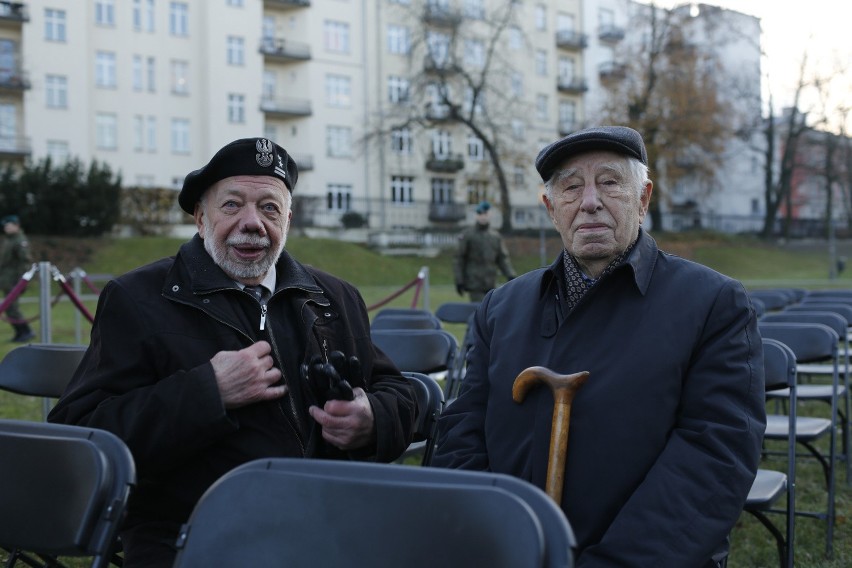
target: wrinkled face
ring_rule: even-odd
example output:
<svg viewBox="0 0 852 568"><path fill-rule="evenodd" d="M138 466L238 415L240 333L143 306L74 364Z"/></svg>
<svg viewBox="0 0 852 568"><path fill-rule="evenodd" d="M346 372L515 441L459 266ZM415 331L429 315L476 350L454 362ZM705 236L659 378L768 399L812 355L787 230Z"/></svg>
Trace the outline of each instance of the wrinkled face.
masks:
<svg viewBox="0 0 852 568"><path fill-rule="evenodd" d="M624 155L606 151L594 151L571 157L557 170L552 179L550 189L542 198L554 225L561 236L565 249L576 258L581 268L589 276L596 278L611 261L625 250L635 239L647 211L652 189L652 183L637 177Z"/></svg>
<svg viewBox="0 0 852 568"><path fill-rule="evenodd" d="M261 282L269 270L277 261L285 245L291 214L291 196L282 180L269 176L235 176L221 180L209 188L196 206L194 215L198 231L204 241L205 248L217 264L232 278L247 285L256 285Z"/></svg>

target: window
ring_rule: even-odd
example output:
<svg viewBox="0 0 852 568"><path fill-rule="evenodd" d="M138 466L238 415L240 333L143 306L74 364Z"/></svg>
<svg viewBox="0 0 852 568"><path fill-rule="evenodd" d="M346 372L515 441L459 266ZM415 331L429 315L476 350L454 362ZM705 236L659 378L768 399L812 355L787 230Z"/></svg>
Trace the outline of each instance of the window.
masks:
<svg viewBox="0 0 852 568"><path fill-rule="evenodd" d="M144 150L145 132L145 117L142 115L133 115L133 151L140 152Z"/></svg>
<svg viewBox="0 0 852 568"><path fill-rule="evenodd" d="M414 199L413 198L414 178L410 176L391 176L391 202L398 205L409 204L413 203Z"/></svg>
<svg viewBox="0 0 852 568"><path fill-rule="evenodd" d="M471 19L483 20L485 17L485 13L484 0L464 0L463 9L463 13L464 17Z"/></svg>
<svg viewBox="0 0 852 568"><path fill-rule="evenodd" d="M522 98L524 95L524 77L522 72L516 71L512 71L510 78L510 89L513 96L517 98Z"/></svg>
<svg viewBox="0 0 852 568"><path fill-rule="evenodd" d="M524 39L522 30L516 26L510 26L508 30L509 46L511 49L516 51L522 49L524 46Z"/></svg>
<svg viewBox="0 0 852 568"><path fill-rule="evenodd" d="M169 28L171 35L180 36L188 36L188 4L181 2L170 2L169 21Z"/></svg>
<svg viewBox="0 0 852 568"><path fill-rule="evenodd" d="M518 141L523 141L525 138L525 122L521 119L512 119L511 124L512 137Z"/></svg>
<svg viewBox="0 0 852 568"><path fill-rule="evenodd" d="M273 100L275 97L277 81L276 75L274 71L264 70L262 78L262 98L265 100Z"/></svg>
<svg viewBox="0 0 852 568"><path fill-rule="evenodd" d="M431 193L432 203L441 204L454 202L454 180L450 178L431 178Z"/></svg>
<svg viewBox="0 0 852 568"><path fill-rule="evenodd" d="M60 75L47 75L45 80L46 106L49 108L67 108L68 104L67 97L67 77Z"/></svg>
<svg viewBox="0 0 852 568"><path fill-rule="evenodd" d="M107 150L115 150L117 147L117 118L115 114L109 113L97 113L95 119L95 127L96 145L98 149Z"/></svg>
<svg viewBox="0 0 852 568"><path fill-rule="evenodd" d="M156 86L156 66L154 57L148 57L146 60L146 66L147 88L148 92L155 92Z"/></svg>
<svg viewBox="0 0 852 568"><path fill-rule="evenodd" d="M405 78L397 76L388 76L388 102L397 104L407 102L409 98L409 81Z"/></svg>
<svg viewBox="0 0 852 568"><path fill-rule="evenodd" d="M410 41L409 28L404 26L394 25L390 24L387 29L387 44L388 52L392 54L399 54L404 55L409 53L410 47Z"/></svg>
<svg viewBox="0 0 852 568"><path fill-rule="evenodd" d="M244 0L226 0L226 4L230 6L241 7L244 5Z"/></svg>
<svg viewBox="0 0 852 568"><path fill-rule="evenodd" d="M482 113L484 105L484 94L481 90L478 96L474 102L474 91L472 87L467 87L464 92L463 105L463 113L470 114L472 110L475 115L479 115Z"/></svg>
<svg viewBox="0 0 852 568"><path fill-rule="evenodd" d="M449 105L444 102L445 100L444 94L446 94L446 100L449 100L451 95L450 86L444 85L428 84L426 88L426 97L428 109L428 114L430 118L444 118L448 116L450 109Z"/></svg>
<svg viewBox="0 0 852 568"><path fill-rule="evenodd" d="M148 174L136 174L136 185L139 187L155 187L155 176Z"/></svg>
<svg viewBox="0 0 852 568"><path fill-rule="evenodd" d="M539 120L548 120L548 96L546 95L540 94L536 96L536 115Z"/></svg>
<svg viewBox="0 0 852 568"><path fill-rule="evenodd" d="M535 29L541 31L547 30L547 7L541 4L537 4L534 9L534 13Z"/></svg>
<svg viewBox="0 0 852 568"><path fill-rule="evenodd" d="M63 10L49 9L45 9L45 41L66 42L66 12Z"/></svg>
<svg viewBox="0 0 852 568"><path fill-rule="evenodd" d="M264 138L271 140L277 140L277 128L273 125L267 123L264 125L263 132Z"/></svg>
<svg viewBox="0 0 852 568"><path fill-rule="evenodd" d="M143 74L143 62L142 57L138 55L134 55L132 59L132 87L134 91L142 91L144 83Z"/></svg>
<svg viewBox="0 0 852 568"><path fill-rule="evenodd" d="M513 165L512 172L513 182L515 186L523 187L525 183L525 167L521 165Z"/></svg>
<svg viewBox="0 0 852 568"><path fill-rule="evenodd" d="M575 18L573 14L560 13L557 14L556 25L557 31L568 32L575 32Z"/></svg>
<svg viewBox="0 0 852 568"><path fill-rule="evenodd" d="M227 99L227 106L228 122L233 123L245 123L245 96L241 94L229 93Z"/></svg>
<svg viewBox="0 0 852 568"><path fill-rule="evenodd" d="M95 22L97 25L113 27L115 26L115 9L114 0L95 0Z"/></svg>
<svg viewBox="0 0 852 568"><path fill-rule="evenodd" d="M96 54L95 71L95 82L98 87L112 88L116 87L116 71L115 54L111 52L98 51Z"/></svg>
<svg viewBox="0 0 852 568"><path fill-rule="evenodd" d="M228 36L227 41L227 63L230 65L240 66L244 65L244 40L242 37L232 36Z"/></svg>
<svg viewBox="0 0 852 568"><path fill-rule="evenodd" d="M327 209L333 211L338 211L343 212L351 210L352 192L352 186L347 184L327 184Z"/></svg>
<svg viewBox="0 0 852 568"><path fill-rule="evenodd" d="M146 120L146 129L147 147L149 152L156 152L157 146L157 124L156 117L152 116L148 116Z"/></svg>
<svg viewBox="0 0 852 568"><path fill-rule="evenodd" d="M468 156L472 161L482 161L485 157L485 150L483 141L479 138L473 135L469 135L467 140Z"/></svg>
<svg viewBox="0 0 852 568"><path fill-rule="evenodd" d="M466 65L475 69L480 69L484 68L486 59L485 50L485 45L482 40L474 39L464 39L464 61Z"/></svg>
<svg viewBox="0 0 852 568"><path fill-rule="evenodd" d="M68 161L70 154L68 142L64 141L51 140L47 140L47 155L54 165L64 164Z"/></svg>
<svg viewBox="0 0 852 568"><path fill-rule="evenodd" d="M171 148L173 153L189 153L189 119L172 118L171 123Z"/></svg>
<svg viewBox="0 0 852 568"><path fill-rule="evenodd" d="M559 129L561 133L569 133L573 131L576 117L576 105L574 101L561 101L559 104Z"/></svg>
<svg viewBox="0 0 852 568"><path fill-rule="evenodd" d="M351 139L352 133L351 128L338 126L327 126L326 133L326 139L327 155L330 157L350 157L352 154L352 144Z"/></svg>
<svg viewBox="0 0 852 568"><path fill-rule="evenodd" d="M155 23L154 4L155 0L144 0L144 8L143 21L144 29L149 32L153 32L155 28Z"/></svg>
<svg viewBox="0 0 852 568"><path fill-rule="evenodd" d="M0 103L0 148L5 149L17 149L17 126L16 109L15 105L6 103Z"/></svg>
<svg viewBox="0 0 852 568"><path fill-rule="evenodd" d="M329 107L344 108L349 108L351 105L351 79L347 76L336 75L328 74L325 82L326 90L326 101Z"/></svg>
<svg viewBox="0 0 852 568"><path fill-rule="evenodd" d="M262 30L261 34L263 39L265 40L264 45L271 44L269 45L274 45L274 41L276 28L275 18L271 16L264 16L262 20Z"/></svg>
<svg viewBox="0 0 852 568"><path fill-rule="evenodd" d="M535 50L535 66L536 74L540 76L547 76L547 51L543 50Z"/></svg>
<svg viewBox="0 0 852 568"><path fill-rule="evenodd" d="M446 66L449 61L450 45L450 36L444 33L429 31L426 37L426 43L428 56L435 67L440 68Z"/></svg>
<svg viewBox="0 0 852 568"><path fill-rule="evenodd" d="M349 40L349 27L348 23L331 20L325 20L323 29L324 33L324 45L326 50L330 52L341 53L349 53L350 49Z"/></svg>
<svg viewBox="0 0 852 568"><path fill-rule="evenodd" d="M436 158L448 158L452 151L452 141L451 132L444 130L437 130L432 133L432 152Z"/></svg>
<svg viewBox="0 0 852 568"><path fill-rule="evenodd" d="M391 151L396 154L409 155L412 153L412 135L410 129L406 127L406 128L393 129L391 133Z"/></svg>
<svg viewBox="0 0 852 568"><path fill-rule="evenodd" d="M181 60L172 60L170 65L171 69L171 92L174 94L185 95L189 93L188 84L188 69L189 65L187 61Z"/></svg>
<svg viewBox="0 0 852 568"><path fill-rule="evenodd" d="M476 180L469 180L467 187L467 203L473 205L486 201L490 201L488 194L488 185L486 181Z"/></svg>
<svg viewBox="0 0 852 568"><path fill-rule="evenodd" d="M142 29L142 0L133 0L132 7L132 23L133 29L138 31Z"/></svg>
<svg viewBox="0 0 852 568"><path fill-rule="evenodd" d="M558 76L560 83L568 85L573 84L575 77L575 60L569 57L560 57L558 61Z"/></svg>

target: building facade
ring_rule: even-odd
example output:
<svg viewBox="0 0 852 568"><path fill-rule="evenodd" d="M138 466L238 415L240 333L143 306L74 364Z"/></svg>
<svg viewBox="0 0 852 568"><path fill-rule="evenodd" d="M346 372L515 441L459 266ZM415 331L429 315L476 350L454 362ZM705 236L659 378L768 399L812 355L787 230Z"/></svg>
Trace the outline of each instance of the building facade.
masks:
<svg viewBox="0 0 852 568"><path fill-rule="evenodd" d="M483 199L496 203L494 223L526 230L550 225L540 204L541 183L532 164L540 147L594 121L608 80L617 79L623 43L641 32L631 20L632 3L614 0L29 0L22 2L0 1L0 160L99 160L120 171L125 186L180 188L185 174L202 165L220 146L240 137L267 136L292 153L301 171L294 206L294 224L305 227L363 227L377 232L426 228L451 232L472 221L474 205ZM720 214L754 213L755 207L743 177L735 192L723 181L700 205ZM759 23L745 16L736 32L759 42ZM760 89L759 60L748 62L752 89ZM696 36L715 43L708 26L696 24ZM734 62L742 58L742 50L732 49L722 56ZM731 149L731 160L743 160L743 152ZM684 200L701 197L687 187ZM706 10L703 22L719 16Z"/></svg>

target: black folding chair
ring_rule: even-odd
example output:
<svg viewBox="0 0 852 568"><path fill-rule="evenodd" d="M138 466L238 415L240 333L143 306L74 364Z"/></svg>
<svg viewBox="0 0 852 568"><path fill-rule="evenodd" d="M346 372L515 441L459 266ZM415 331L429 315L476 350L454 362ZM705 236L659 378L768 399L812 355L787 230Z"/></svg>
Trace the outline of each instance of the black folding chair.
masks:
<svg viewBox="0 0 852 568"><path fill-rule="evenodd" d="M453 380L446 383L445 388L445 397L449 400L455 397L465 374L468 351L473 347L472 320L475 312L479 305L479 302L448 302L439 306L434 314L444 323L466 323L466 330L460 346L459 355L456 359L454 369L452 374Z"/></svg>
<svg viewBox="0 0 852 568"><path fill-rule="evenodd" d="M788 291L777 289L758 289L756 290L750 290L748 293L751 298L755 298L760 300L764 303L766 312L770 312L782 309L789 305L795 303L795 296Z"/></svg>
<svg viewBox="0 0 852 568"><path fill-rule="evenodd" d="M10 552L7 568L20 562L30 566L63 566L56 562L56 557L91 557L91 568L101 568L109 565L117 539L117 531L123 519L128 496L136 481L134 463L130 452L121 440L107 431L83 427L27 421L0 420L0 547Z"/></svg>
<svg viewBox="0 0 852 568"><path fill-rule="evenodd" d="M422 373L410 372L402 372L404 376L412 383L417 400L418 409L413 442L396 462L401 463L407 458L418 455L422 456L420 465L425 466L430 465L436 442L435 438L438 419L443 409L445 400L443 391L438 383L430 376Z"/></svg>
<svg viewBox="0 0 852 568"><path fill-rule="evenodd" d="M458 353L458 343L454 335L443 329L375 329L370 331L373 343L391 359L400 371L418 372L431 375L444 374L447 381L453 380L454 363Z"/></svg>
<svg viewBox="0 0 852 568"><path fill-rule="evenodd" d="M417 313L415 314L392 314L375 317L371 323L371 329L375 330L382 329L441 329L441 321L436 317L430 313L424 314Z"/></svg>
<svg viewBox="0 0 852 568"><path fill-rule="evenodd" d="M251 461L222 476L203 496L180 533L175 568L206 566L286 566L290 567L351 566L424 568L485 566L496 568L572 567L575 541L566 517L543 491L519 479L501 474L361 462L280 458ZM382 535L381 543L376 543L376 535Z"/></svg>
<svg viewBox="0 0 852 568"><path fill-rule="evenodd" d="M787 465L786 472L760 468L748 495L744 510L760 521L775 539L779 556L779 567L784 568L792 568L794 564L795 520L796 436L796 382L797 378L795 355L785 344L772 339L763 339L764 363L767 393L780 388L789 390L790 411L788 415L767 415L768 428L775 430L787 430L787 447L786 451ZM785 529L783 533L772 521L766 513L781 513L785 515ZM786 509L780 510L773 508L781 496L786 494Z"/></svg>
<svg viewBox="0 0 852 568"><path fill-rule="evenodd" d="M63 393L85 352L87 347L83 345L32 343L13 348L0 362L0 389L19 394L46 398L43 410L45 421L50 408L52 399L59 398Z"/></svg>
<svg viewBox="0 0 852 568"><path fill-rule="evenodd" d="M833 548L833 538L835 519L835 490L836 464L840 459L837 449L836 434L838 419L837 397L831 397L830 419L797 416L795 437L797 443L808 451L809 455L818 460L823 469L825 477L827 500L825 511L803 511L796 508L796 515L821 519L826 522L826 555L831 555ZM839 392L838 335L834 330L823 324L813 323L792 323L759 321L759 332L763 338L777 340L789 347L795 356L797 365L828 360L833 366L832 387ZM780 424L768 422L765 439L787 440L790 434L786 427ZM828 435L828 455L823 454L817 446L817 442Z"/></svg>

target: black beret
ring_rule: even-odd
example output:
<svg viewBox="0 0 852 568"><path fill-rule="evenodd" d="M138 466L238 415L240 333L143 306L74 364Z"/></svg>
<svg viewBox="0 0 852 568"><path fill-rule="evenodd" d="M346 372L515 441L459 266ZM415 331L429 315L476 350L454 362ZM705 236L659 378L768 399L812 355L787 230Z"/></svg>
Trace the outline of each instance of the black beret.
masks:
<svg viewBox="0 0 852 568"><path fill-rule="evenodd" d="M193 214L195 205L206 190L215 183L228 177L248 175L253 176L269 176L281 179L292 194L298 178L298 172L294 159L282 148L267 138L247 138L234 141L221 148L205 166L186 175L178 200L181 208L189 214Z"/></svg>
<svg viewBox="0 0 852 568"><path fill-rule="evenodd" d="M647 166L647 153L642 137L636 130L622 126L601 126L581 130L573 133L547 146L540 151L535 162L535 166L544 181L548 181L554 173L557 167L570 157L582 153L597 150L606 150L628 155L637 159Z"/></svg>

